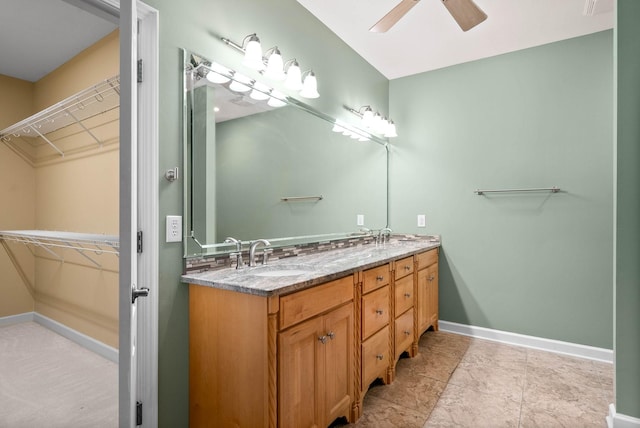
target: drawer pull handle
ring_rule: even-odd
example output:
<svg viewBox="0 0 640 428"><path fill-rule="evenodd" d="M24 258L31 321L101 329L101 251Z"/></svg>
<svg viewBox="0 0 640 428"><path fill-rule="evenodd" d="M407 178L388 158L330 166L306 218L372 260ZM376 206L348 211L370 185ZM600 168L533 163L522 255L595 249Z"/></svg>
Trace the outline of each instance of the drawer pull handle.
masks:
<svg viewBox="0 0 640 428"><path fill-rule="evenodd" d="M378 281L382 281L384 280L384 276L378 275L380 276L376 276L376 280Z"/></svg>
<svg viewBox="0 0 640 428"><path fill-rule="evenodd" d="M379 315L383 315L384 311L381 309L377 309L376 308L375 313Z"/></svg>
<svg viewBox="0 0 640 428"><path fill-rule="evenodd" d="M323 344L325 344L327 340L327 336L319 336L318 338L318 342L319 341Z"/></svg>
<svg viewBox="0 0 640 428"><path fill-rule="evenodd" d="M332 340L334 339L335 335L336 334L332 331L331 331L327 333L327 336Z"/></svg>
<svg viewBox="0 0 640 428"><path fill-rule="evenodd" d="M436 278L434 277L436 276L432 275L427 279L430 281L432 281Z"/></svg>
<svg viewBox="0 0 640 428"><path fill-rule="evenodd" d="M377 354L379 355L376 355L376 358L379 360L383 360L384 358L385 357L381 354Z"/></svg>
<svg viewBox="0 0 640 428"><path fill-rule="evenodd" d="M411 335L411 332L407 330L406 331L405 329L404 334L408 336Z"/></svg>
<svg viewBox="0 0 640 428"><path fill-rule="evenodd" d="M411 296L411 294L410 293L406 293L403 295L407 298L410 298Z"/></svg>

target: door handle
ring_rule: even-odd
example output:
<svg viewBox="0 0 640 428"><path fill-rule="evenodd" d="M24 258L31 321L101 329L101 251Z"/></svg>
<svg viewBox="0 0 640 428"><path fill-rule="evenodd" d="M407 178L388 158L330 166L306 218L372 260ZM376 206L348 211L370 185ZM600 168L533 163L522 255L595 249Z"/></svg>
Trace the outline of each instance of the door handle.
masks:
<svg viewBox="0 0 640 428"><path fill-rule="evenodd" d="M132 304L135 303L136 299L139 297L147 297L149 294L149 288L144 287L139 289L134 287L136 285L132 285Z"/></svg>

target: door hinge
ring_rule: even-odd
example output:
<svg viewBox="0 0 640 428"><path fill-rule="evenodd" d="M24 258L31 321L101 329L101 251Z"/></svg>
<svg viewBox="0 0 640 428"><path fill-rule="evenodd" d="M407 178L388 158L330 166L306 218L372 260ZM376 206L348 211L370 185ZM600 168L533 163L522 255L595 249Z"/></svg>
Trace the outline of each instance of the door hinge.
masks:
<svg viewBox="0 0 640 428"><path fill-rule="evenodd" d="M136 403L136 426L138 426L142 425L143 419L142 414L143 416L142 409L142 402L138 401Z"/></svg>
<svg viewBox="0 0 640 428"><path fill-rule="evenodd" d="M142 231L138 231L137 234L137 253L139 254L143 252L143 233Z"/></svg>
<svg viewBox="0 0 640 428"><path fill-rule="evenodd" d="M142 83L143 81L143 61L142 59L138 59L137 64L137 81L138 83Z"/></svg>

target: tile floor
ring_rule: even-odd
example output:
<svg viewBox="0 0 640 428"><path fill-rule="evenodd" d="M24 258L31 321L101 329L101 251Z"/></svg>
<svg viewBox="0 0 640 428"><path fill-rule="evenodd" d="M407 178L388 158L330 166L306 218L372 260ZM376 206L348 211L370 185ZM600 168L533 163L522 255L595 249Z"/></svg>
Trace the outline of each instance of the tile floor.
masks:
<svg viewBox="0 0 640 428"><path fill-rule="evenodd" d="M419 354L414 358L404 358L399 361L395 380L391 385L374 384L365 396L363 417L351 426L380 428L393 427L411 428L416 427L472 427L476 428L523 427L607 427L605 417L608 413L608 405L613 402L613 365L541 351L506 345L449 333L428 331L421 337Z"/></svg>

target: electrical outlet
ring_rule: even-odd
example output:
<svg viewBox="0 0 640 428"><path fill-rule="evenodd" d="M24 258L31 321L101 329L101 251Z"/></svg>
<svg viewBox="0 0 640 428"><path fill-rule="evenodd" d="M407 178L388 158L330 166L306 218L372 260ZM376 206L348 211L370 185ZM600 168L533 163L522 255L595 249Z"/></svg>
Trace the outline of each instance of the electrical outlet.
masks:
<svg viewBox="0 0 640 428"><path fill-rule="evenodd" d="M426 217L424 214L420 214L418 215L417 216L417 226L422 228L426 227Z"/></svg>
<svg viewBox="0 0 640 428"><path fill-rule="evenodd" d="M166 242L182 242L182 216L173 216L169 215L171 216L166 216Z"/></svg>
<svg viewBox="0 0 640 428"><path fill-rule="evenodd" d="M356 224L358 226L364 226L364 216L363 214L359 214L357 215Z"/></svg>

